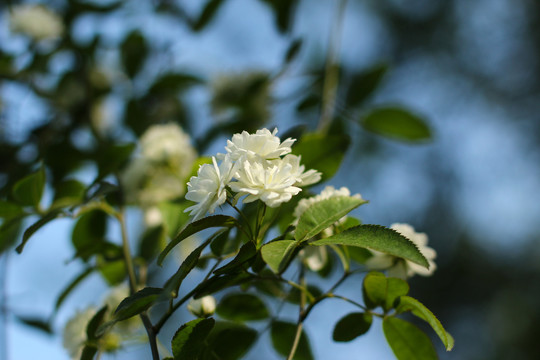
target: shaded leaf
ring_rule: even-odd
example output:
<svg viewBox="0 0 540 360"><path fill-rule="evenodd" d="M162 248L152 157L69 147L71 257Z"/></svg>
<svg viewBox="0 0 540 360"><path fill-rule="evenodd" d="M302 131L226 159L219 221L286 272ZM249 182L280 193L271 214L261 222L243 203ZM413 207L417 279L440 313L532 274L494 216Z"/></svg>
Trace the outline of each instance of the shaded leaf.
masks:
<svg viewBox="0 0 540 360"><path fill-rule="evenodd" d="M402 313L408 311L410 311L416 316L427 322L433 329L437 334L445 346L446 350L451 351L454 345L454 340L452 336L448 333L446 331L440 322L432 312L421 303L417 300L411 297L407 296L401 296L399 299L399 304L396 309L397 313Z"/></svg>
<svg viewBox="0 0 540 360"><path fill-rule="evenodd" d="M205 340L214 326L215 320L211 318L207 318L205 319L195 319L183 325L177 330L172 339L171 343L174 359L197 359L204 345Z"/></svg>
<svg viewBox="0 0 540 360"><path fill-rule="evenodd" d="M394 107L386 107L373 110L361 119L362 126L367 130L393 139L410 142L414 142L423 141L431 139L431 130L423 119L403 109Z"/></svg>
<svg viewBox="0 0 540 360"><path fill-rule="evenodd" d="M301 163L308 169L315 169L323 173L321 183L332 177L338 170L347 149L350 143L349 137L345 135L324 135L318 134L305 134L292 148L293 154L302 156Z"/></svg>
<svg viewBox="0 0 540 360"><path fill-rule="evenodd" d="M219 276L214 276L197 286L194 296L195 299L208 295L215 293L225 288L231 287L245 283L252 280L253 276L247 273L234 273L232 274L227 274Z"/></svg>
<svg viewBox="0 0 540 360"><path fill-rule="evenodd" d="M218 315L225 319L230 320L243 322L244 321L262 320L268 317L269 313L267 308L263 301L256 296L251 294L228 294L220 301L216 311Z"/></svg>
<svg viewBox="0 0 540 360"><path fill-rule="evenodd" d="M86 332L87 340L91 341L96 340L101 336L96 336L96 332L100 325L101 326L103 322L108 309L109 308L105 305L96 313L88 323L86 328Z"/></svg>
<svg viewBox="0 0 540 360"><path fill-rule="evenodd" d="M24 231L23 236L21 243L17 246L16 251L21 254L26 244L32 235L42 227L51 221L63 214L57 210L53 210L45 215L40 219Z"/></svg>
<svg viewBox="0 0 540 360"><path fill-rule="evenodd" d="M202 79L190 74L178 73L167 73L160 76L153 84L149 89L148 93L154 95L167 95L174 94L178 92L186 89L194 85L203 83Z"/></svg>
<svg viewBox="0 0 540 360"><path fill-rule="evenodd" d="M363 204L367 203L367 201L360 198L345 196L338 196L319 201L309 206L300 217L295 233L295 239L298 241L303 241L311 238L330 226L354 209Z"/></svg>
<svg viewBox="0 0 540 360"><path fill-rule="evenodd" d="M78 219L72 231L71 240L77 254L77 256L86 261L103 247L105 241L104 237L107 229L106 225L107 221L107 214L99 210L91 210L91 211L84 213Z"/></svg>
<svg viewBox="0 0 540 360"><path fill-rule="evenodd" d="M96 346L92 345L86 345L83 349L80 360L93 360L98 351L98 349Z"/></svg>
<svg viewBox="0 0 540 360"><path fill-rule="evenodd" d="M432 343L427 335L414 325L404 320L394 317L388 317L383 320L383 330L388 343L398 360L434 360L438 358Z"/></svg>
<svg viewBox="0 0 540 360"><path fill-rule="evenodd" d="M235 323L221 322L217 322L213 330L210 334L207 340L208 346L204 348L201 358L201 360L216 360L216 358L222 360L236 360L243 357L254 343L257 337L257 331L243 325Z"/></svg>
<svg viewBox="0 0 540 360"><path fill-rule="evenodd" d="M14 199L22 205L27 206L32 206L37 207L40 201L43 194L46 179L45 176L45 170L42 166L38 171L27 176L17 182L13 187L12 191Z"/></svg>
<svg viewBox="0 0 540 360"><path fill-rule="evenodd" d="M287 49L284 61L286 64L292 62L296 58L300 51L303 43L302 39L295 39L289 46L289 48Z"/></svg>
<svg viewBox="0 0 540 360"><path fill-rule="evenodd" d="M50 323L46 320L36 317L16 316L17 320L26 325L51 335L54 333Z"/></svg>
<svg viewBox="0 0 540 360"><path fill-rule="evenodd" d="M208 0L201 14L197 20L192 26L193 31L199 31L203 29L214 17L224 2L224 0Z"/></svg>
<svg viewBox="0 0 540 360"><path fill-rule="evenodd" d="M9 219L24 214L24 210L23 209L20 205L3 200L0 200L0 218Z"/></svg>
<svg viewBox="0 0 540 360"><path fill-rule="evenodd" d="M394 230L378 225L361 225L346 230L342 232L326 238L310 242L310 245L345 245L362 247L382 252L411 261L427 268L429 267L429 263L421 253L413 242Z"/></svg>
<svg viewBox="0 0 540 360"><path fill-rule="evenodd" d="M367 99L377 88L388 69L387 64L379 64L365 71L353 75L348 89L346 95L346 102L349 107L353 107L359 105Z"/></svg>
<svg viewBox="0 0 540 360"><path fill-rule="evenodd" d="M371 272L364 277L363 287L364 301L368 307L372 308L381 305L385 311L387 311L394 307L394 303L399 296L406 295L409 291L409 286L407 282L401 279L395 278L388 278L383 274L379 272Z"/></svg>
<svg viewBox="0 0 540 360"><path fill-rule="evenodd" d="M280 354L284 356L288 355L292 347L296 332L297 326L296 324L280 321L274 321L271 325L271 338L274 349ZM306 333L302 331L297 349L293 358L293 360L314 360L308 339Z"/></svg>
<svg viewBox="0 0 540 360"><path fill-rule="evenodd" d="M246 242L240 249L238 253L234 259L230 262L224 266L214 271L214 274L218 275L227 273L236 272L238 268L239 268L245 263L254 258L257 252L256 246L251 242Z"/></svg>
<svg viewBox="0 0 540 360"><path fill-rule="evenodd" d="M163 293L163 289L159 288L147 287L131 295L125 299L120 303L115 311L114 316L114 321L121 321L127 319L131 317L139 314L151 307L161 294Z"/></svg>
<svg viewBox="0 0 540 360"><path fill-rule="evenodd" d="M340 342L347 342L352 340L359 336L364 334L370 329L373 319L372 315L367 313L358 312L356 313L351 313L340 319L337 323L334 328L333 335L333 340Z"/></svg>
<svg viewBox="0 0 540 360"><path fill-rule="evenodd" d="M56 313L67 297L77 286L83 280L95 270L91 267L86 269L82 272L70 282L66 288L61 292L56 301L54 311Z"/></svg>
<svg viewBox="0 0 540 360"><path fill-rule="evenodd" d="M104 147L100 149L97 155L98 175L96 182L102 179L106 176L112 173L118 172L123 164L127 162L132 153L135 148L135 144L131 143L125 144L115 144Z"/></svg>
<svg viewBox="0 0 540 360"><path fill-rule="evenodd" d="M70 180L65 180L59 183L56 187L53 203L51 208L57 208L61 207L77 205L83 202L84 197L86 189L85 185L77 180L69 179Z"/></svg>
<svg viewBox="0 0 540 360"><path fill-rule="evenodd" d="M226 227L230 228L236 225L236 219L232 217L223 215L216 215L207 217L206 217L188 224L188 225L177 234L160 254L158 258L157 263L161 266L166 255L178 244L183 240L192 235L200 231L213 227Z"/></svg>
<svg viewBox="0 0 540 360"><path fill-rule="evenodd" d="M124 68L129 77L133 78L140 70L144 64L148 55L149 51L148 45L144 37L140 31L136 30L128 34L122 43L120 48L121 50L121 60Z"/></svg>

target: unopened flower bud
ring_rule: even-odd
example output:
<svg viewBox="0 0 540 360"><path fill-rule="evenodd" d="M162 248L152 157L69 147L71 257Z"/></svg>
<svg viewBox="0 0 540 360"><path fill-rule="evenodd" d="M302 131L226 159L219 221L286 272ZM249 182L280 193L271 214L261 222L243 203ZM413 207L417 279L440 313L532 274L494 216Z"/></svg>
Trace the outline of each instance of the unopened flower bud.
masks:
<svg viewBox="0 0 540 360"><path fill-rule="evenodd" d="M194 315L198 317L206 317L210 316L215 312L216 306L216 302L213 296L208 295L198 299L193 299L188 303L187 307L190 312Z"/></svg>

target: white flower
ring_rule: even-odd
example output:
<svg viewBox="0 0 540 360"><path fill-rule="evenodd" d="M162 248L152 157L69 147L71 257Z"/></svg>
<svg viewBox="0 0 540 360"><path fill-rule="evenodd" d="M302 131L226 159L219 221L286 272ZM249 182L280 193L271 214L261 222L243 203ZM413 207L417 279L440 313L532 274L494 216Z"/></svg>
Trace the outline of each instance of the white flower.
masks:
<svg viewBox="0 0 540 360"><path fill-rule="evenodd" d="M300 165L301 157L296 155L288 154L281 160L273 160L273 162L278 161L282 161L292 166L292 171L296 179L295 185L301 186L305 186L313 184L319 182L321 179L321 173L313 169L305 171L305 165Z"/></svg>
<svg viewBox="0 0 540 360"><path fill-rule="evenodd" d="M315 196L309 198L301 199L296 207L294 211L294 215L296 219L296 224L303 213L312 205L323 200L329 199L333 197L346 196L351 197L350 190L346 187L342 187L339 189L337 189L332 186L326 186L321 192L321 193ZM356 194L352 196L353 198L362 199L361 194ZM346 218L346 216L339 220L340 221L344 221Z"/></svg>
<svg viewBox="0 0 540 360"><path fill-rule="evenodd" d="M233 161L238 160L242 158L251 159L257 158L262 159L276 159L291 152L291 145L297 140L289 138L282 142L280 140L276 135L278 129L276 129L271 133L267 128L257 130L256 134L250 134L244 130L241 134L234 134L231 140L228 140L225 149Z"/></svg>
<svg viewBox="0 0 540 360"><path fill-rule="evenodd" d="M87 338L86 329L89 322L98 311L94 308L90 307L82 311L78 311L73 317L69 319L65 326L63 334L63 345L67 350L72 359L79 359L85 344Z"/></svg>
<svg viewBox="0 0 540 360"><path fill-rule="evenodd" d="M186 209L185 212L191 211L190 215L194 216L193 221L197 220L201 218L207 213L213 213L217 207L225 203L227 196L226 188L234 173L234 165L227 155L218 167L215 157L212 157L213 164L204 164L200 166L197 176L193 176L188 183L188 192L184 198L198 203Z"/></svg>
<svg viewBox="0 0 540 360"><path fill-rule="evenodd" d="M163 224L163 215L160 210L157 206L153 206L144 210L144 222L147 227L155 227Z"/></svg>
<svg viewBox="0 0 540 360"><path fill-rule="evenodd" d="M270 207L274 208L285 202L289 201L293 196L299 193L301 189L293 185L297 182L297 177L291 164L282 161L270 162L263 162L251 160L244 160L241 167L235 175L236 181L231 182L229 185L233 191L238 193L237 197L248 195L242 202L247 203L257 200L260 200Z"/></svg>
<svg viewBox="0 0 540 360"><path fill-rule="evenodd" d="M366 261L366 267L371 270L388 270L388 276L405 279L416 274L424 276L431 276L437 267L433 260L437 257L435 250L427 246L428 238L425 233L417 233L411 225L399 223L393 223L390 228L398 232L413 242L428 261L429 265L429 269L407 260L384 253L372 250L373 256Z"/></svg>
<svg viewBox="0 0 540 360"><path fill-rule="evenodd" d="M197 299L191 299L186 308L194 315L198 317L204 317L211 316L215 312L216 306L216 301L214 297L210 295Z"/></svg>
<svg viewBox="0 0 540 360"><path fill-rule="evenodd" d="M150 207L168 200L172 200L181 196L185 193L185 187L184 180L185 176L181 176L179 171L173 168L154 163L144 158L134 158L122 174L121 179L126 197L127 202L133 204L138 204L144 207Z"/></svg>
<svg viewBox="0 0 540 360"><path fill-rule="evenodd" d="M60 17L44 6L27 4L23 5L14 6L10 14L10 27L13 32L22 33L36 40L51 39L57 38L62 34L64 27Z"/></svg>
<svg viewBox="0 0 540 360"><path fill-rule="evenodd" d="M179 176L187 176L191 172L192 166L197 156L195 151L191 144L189 136L175 123L160 125L153 125L147 129L140 139L142 156L151 161L163 163L174 163L180 172Z"/></svg>

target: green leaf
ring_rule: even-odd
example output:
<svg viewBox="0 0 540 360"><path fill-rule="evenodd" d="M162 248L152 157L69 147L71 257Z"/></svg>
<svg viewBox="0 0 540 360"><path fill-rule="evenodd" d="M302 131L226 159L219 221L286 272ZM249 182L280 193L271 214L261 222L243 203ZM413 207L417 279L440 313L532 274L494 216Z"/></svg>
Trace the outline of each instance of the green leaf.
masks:
<svg viewBox="0 0 540 360"><path fill-rule="evenodd" d="M294 249L296 248L297 243L293 240L281 240L268 243L262 246L261 251L263 259L268 265L274 273L279 273L283 271L285 267L289 262Z"/></svg>
<svg viewBox="0 0 540 360"><path fill-rule="evenodd" d="M17 320L28 326L41 331L51 336L54 332L49 321L39 318L35 317L17 316L16 315Z"/></svg>
<svg viewBox="0 0 540 360"><path fill-rule="evenodd" d="M131 295L125 299L120 303L115 311L114 316L114 321L121 321L129 318L139 314L145 311L152 306L163 292L163 289L159 288L147 287Z"/></svg>
<svg viewBox="0 0 540 360"><path fill-rule="evenodd" d="M423 119L410 113L404 109L391 107L375 109L365 116L361 121L362 126L367 130L383 136L402 141L411 142L425 141L431 139L431 130Z"/></svg>
<svg viewBox="0 0 540 360"><path fill-rule="evenodd" d="M210 334L207 340L207 345L203 350L200 360L214 360L218 359L223 360L236 360L243 357L254 343L257 337L257 331L243 325L235 323L221 322L217 322L213 330Z"/></svg>
<svg viewBox="0 0 540 360"><path fill-rule="evenodd" d="M0 226L0 254L10 248L17 241L19 233L22 227L22 218L15 218L8 220L4 220Z"/></svg>
<svg viewBox="0 0 540 360"><path fill-rule="evenodd" d="M181 326L173 336L171 343L173 355L175 360L188 359L197 359L204 345L205 340L214 326L215 322L214 318L208 318L204 319L195 319Z"/></svg>
<svg viewBox="0 0 540 360"><path fill-rule="evenodd" d="M20 180L14 185L12 190L13 196L21 205L25 206L29 206L38 207L40 201L43 194L46 179L45 174L45 170L42 166L38 171L27 176Z"/></svg>
<svg viewBox="0 0 540 360"><path fill-rule="evenodd" d="M8 201L0 200L0 218L9 219L25 214L23 209L20 205L9 202Z"/></svg>
<svg viewBox="0 0 540 360"><path fill-rule="evenodd" d="M361 247L382 252L411 261L424 267L429 268L429 264L425 257L423 256L414 243L399 233L391 229L377 225L361 225L346 230L330 237L310 242L310 245L330 245L335 244Z"/></svg>
<svg viewBox="0 0 540 360"><path fill-rule="evenodd" d="M454 340L452 336L448 333L446 331L440 322L432 312L421 303L417 300L411 297L407 296L401 296L399 299L399 304L396 309L397 313L402 313L408 311L410 311L416 316L427 322L433 329L437 334L445 346L446 350L451 351L454 345Z"/></svg>
<svg viewBox="0 0 540 360"><path fill-rule="evenodd" d="M363 103L377 88L389 68L384 64L378 64L366 71L355 74L351 77L351 82L346 94L346 104L350 107L354 107Z"/></svg>
<svg viewBox="0 0 540 360"><path fill-rule="evenodd" d="M230 262L224 266L214 271L214 274L219 275L228 273L237 272L240 267L244 264L250 260L254 258L257 252L256 247L252 242L246 242L240 249L236 257Z"/></svg>
<svg viewBox="0 0 540 360"><path fill-rule="evenodd" d="M297 328L296 324L280 321L274 321L271 325L271 338L274 349L280 354L284 356L288 355L292 347ZM311 350L308 338L305 332L302 330L299 342L293 360L313 360L313 356Z"/></svg>
<svg viewBox="0 0 540 360"><path fill-rule="evenodd" d="M285 64L287 64L291 62L296 58L299 53L302 46L302 39L295 39L289 46L289 47L286 52L286 54L284 60Z"/></svg>
<svg viewBox="0 0 540 360"><path fill-rule="evenodd" d="M103 248L105 241L104 237L107 229L107 214L99 210L92 210L82 215L77 221L72 231L71 240L77 254L77 256L86 261L95 253L99 253L99 249Z"/></svg>
<svg viewBox="0 0 540 360"><path fill-rule="evenodd" d="M101 148L97 155L98 173L97 181L101 180L106 176L112 173L118 172L122 166L127 162L135 148L135 144L131 143L125 144L116 144Z"/></svg>
<svg viewBox="0 0 540 360"><path fill-rule="evenodd" d="M121 45L121 58L123 67L130 78L132 78L140 71L146 60L149 50L148 45L144 37L140 31L136 30L128 34Z"/></svg>
<svg viewBox="0 0 540 360"><path fill-rule="evenodd" d="M59 309L67 297L77 286L82 281L95 270L95 269L91 267L86 269L71 281L68 285L61 293L58 297L56 302L55 305L54 312L56 313Z"/></svg>
<svg viewBox="0 0 540 360"><path fill-rule="evenodd" d="M167 237L165 228L163 225L160 225L149 228L147 228L142 236L141 240L139 242L139 248L138 253L140 257L148 261L154 258L165 246Z"/></svg>
<svg viewBox="0 0 540 360"><path fill-rule="evenodd" d="M190 253L182 263L179 268L177 272L167 281L164 287L164 295L170 295L174 298L178 296L178 292L181 285L183 281L186 277L191 271L196 266L200 256L205 247L209 244L212 238L210 238Z"/></svg>
<svg viewBox="0 0 540 360"><path fill-rule="evenodd" d="M413 324L398 318L392 317L388 317L383 320L383 330L388 343L398 360L435 360L438 358L435 350L428 336Z"/></svg>
<svg viewBox="0 0 540 360"><path fill-rule="evenodd" d="M80 360L93 360L98 351L98 348L94 345L86 345L83 349Z"/></svg>
<svg viewBox="0 0 540 360"><path fill-rule="evenodd" d="M299 141L292 147L292 153L301 156L301 164L305 165L306 169L315 169L322 172L322 176L321 183L332 177L338 170L347 149L350 143L350 138L345 135L324 135L316 133L314 134L307 134L301 137Z"/></svg>
<svg viewBox="0 0 540 360"><path fill-rule="evenodd" d="M195 85L203 83L202 79L190 74L178 73L167 73L162 75L155 81L151 87L148 92L153 95L171 95Z"/></svg>
<svg viewBox="0 0 540 360"><path fill-rule="evenodd" d="M368 313L357 312L355 313L351 313L340 319L335 326L333 333L333 340L340 342L347 342L352 340L359 336L364 334L370 329L373 319L372 315Z"/></svg>
<svg viewBox="0 0 540 360"><path fill-rule="evenodd" d="M208 0L200 16L197 20L192 26L193 31L199 31L203 29L214 17L217 13L219 9L224 2L223 0Z"/></svg>
<svg viewBox="0 0 540 360"><path fill-rule="evenodd" d="M367 203L367 201L362 199L346 196L337 196L317 202L308 207L300 217L295 233L295 239L300 242L311 238L330 226L354 209L363 204Z"/></svg>
<svg viewBox="0 0 540 360"><path fill-rule="evenodd" d="M231 274L227 274L219 276L214 276L199 285L195 290L194 298L196 299L201 297L215 293L225 288L227 288L242 284L252 280L253 276L247 273L235 273Z"/></svg>
<svg viewBox="0 0 540 360"><path fill-rule="evenodd" d="M401 296L406 295L409 291L409 286L406 281L396 278L388 278L383 274L379 272L371 272L364 277L363 287L364 301L369 308L372 308L376 306L382 306L385 311L392 309L397 298Z"/></svg>
<svg viewBox="0 0 540 360"><path fill-rule="evenodd" d="M82 183L78 181L73 179L63 181L56 186L56 189L53 202L51 208L57 208L76 205L81 204L83 201L86 189L86 186Z"/></svg>
<svg viewBox="0 0 540 360"><path fill-rule="evenodd" d="M109 286L113 286L117 285L121 283L126 279L127 275L127 271L125 262L123 259L113 260L105 260L103 256L99 255L96 260L97 267L101 275L105 280Z"/></svg>
<svg viewBox="0 0 540 360"><path fill-rule="evenodd" d="M16 251L21 254L26 244L32 235L42 227L51 221L63 214L57 210L53 210L45 215L40 219L24 231L21 243L17 246Z"/></svg>
<svg viewBox="0 0 540 360"><path fill-rule="evenodd" d="M262 0L266 3L271 7L274 13L275 19L275 23L278 29L282 34L290 30L292 22L291 20L294 16L295 10L298 4L298 0Z"/></svg>
<svg viewBox="0 0 540 360"><path fill-rule="evenodd" d="M242 322L247 321L261 320L268 317L269 313L267 308L263 301L254 295L250 294L229 294L222 298L216 310L218 315L225 319Z"/></svg>
<svg viewBox="0 0 540 360"><path fill-rule="evenodd" d="M86 328L86 332L87 340L92 341L99 339L102 336L97 336L96 333L97 329L101 326L103 322L108 309L107 305L105 305L96 313L88 323Z"/></svg>
<svg viewBox="0 0 540 360"><path fill-rule="evenodd" d="M198 232L209 228L216 227L225 227L230 228L236 225L237 223L236 219L230 216L220 215L216 215L214 216L210 216L190 223L176 235L161 253L158 258L157 263L161 266L166 255L178 244L183 240L192 235Z"/></svg>

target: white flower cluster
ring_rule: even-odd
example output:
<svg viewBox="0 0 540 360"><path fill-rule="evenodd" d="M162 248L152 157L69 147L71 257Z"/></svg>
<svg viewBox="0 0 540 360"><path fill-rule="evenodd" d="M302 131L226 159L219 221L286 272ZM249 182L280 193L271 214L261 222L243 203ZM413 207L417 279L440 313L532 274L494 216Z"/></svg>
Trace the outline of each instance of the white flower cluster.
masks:
<svg viewBox="0 0 540 360"><path fill-rule="evenodd" d="M66 323L63 334L63 345L67 350L71 358L75 360L80 358L87 339L86 329L88 324L98 311L96 307L92 306L78 312ZM141 323L138 317L134 317L118 323L100 339L99 345L101 350L105 352L112 352L119 349L123 341L135 338L142 329ZM102 305L108 305L108 310L104 321L108 321L121 301L129 295L129 290L127 285L119 285L111 290L104 300Z"/></svg>
<svg viewBox="0 0 540 360"><path fill-rule="evenodd" d="M222 161L219 166L215 157L212 158L214 164L205 164L200 167L197 176L192 177L188 183L188 192L185 199L198 203L185 210L190 211L195 220L202 218L207 212L212 213L227 200L227 186L236 194L236 199L245 196L244 203L260 200L270 207L277 207L281 204L288 201L302 190L298 187L317 183L321 178L321 173L314 170L306 171L304 166L300 164L301 158L291 154L291 147L295 140L290 138L282 142L276 135L277 129L271 132L267 129L262 129L251 135L245 131L240 134L233 135L232 139L227 141L226 154L218 154L217 158Z"/></svg>
<svg viewBox="0 0 540 360"><path fill-rule="evenodd" d="M9 17L11 31L24 34L38 41L40 40L57 38L64 32L64 27L60 17L44 6L30 4L14 6Z"/></svg>
<svg viewBox="0 0 540 360"><path fill-rule="evenodd" d="M141 156L134 158L120 178L124 186L127 202L140 205L145 208L149 208L162 202L180 197L185 193L185 180L190 173L196 158L196 152L190 142L190 138L177 124L152 125L141 137Z"/></svg>
<svg viewBox="0 0 540 360"><path fill-rule="evenodd" d="M387 270L389 276L404 279L411 277L416 274L424 276L431 276L436 269L436 264L433 262L436 257L436 251L427 246L428 238L425 233L417 233L411 225L400 223L393 223L390 228L396 231L413 242L428 261L429 265L429 269L410 261L395 257L388 254L372 250L373 256L366 261L366 267L371 270Z"/></svg>

